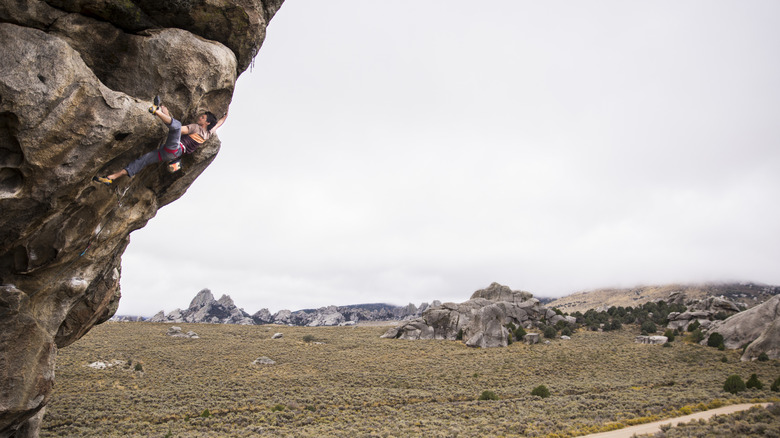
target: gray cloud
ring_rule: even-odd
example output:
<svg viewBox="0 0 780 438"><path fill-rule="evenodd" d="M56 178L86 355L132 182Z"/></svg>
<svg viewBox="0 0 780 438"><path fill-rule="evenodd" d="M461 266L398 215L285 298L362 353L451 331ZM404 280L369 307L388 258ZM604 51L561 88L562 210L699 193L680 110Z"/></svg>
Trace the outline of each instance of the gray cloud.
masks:
<svg viewBox="0 0 780 438"><path fill-rule="evenodd" d="M472 1L395 2L355 1L318 2L301 0L285 4L272 23L253 70L240 77L228 121L219 133L224 145L217 159L182 199L162 210L145 229L136 232L124 259L122 312L146 314L182 306L203 286L229 295L248 311L381 301L401 304L439 299L460 301L493 280L548 297L601 286L728 280L780 283L780 206L780 141L777 126L780 110L777 16L780 8L776 2L573 2L553 3L494 1L475 8ZM166 269L163 260L177 260L178 269Z"/></svg>

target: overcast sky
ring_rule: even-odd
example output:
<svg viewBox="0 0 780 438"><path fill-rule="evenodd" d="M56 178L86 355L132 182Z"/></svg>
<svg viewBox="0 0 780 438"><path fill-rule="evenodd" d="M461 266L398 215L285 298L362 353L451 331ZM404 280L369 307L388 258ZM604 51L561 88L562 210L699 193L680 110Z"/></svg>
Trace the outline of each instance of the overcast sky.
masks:
<svg viewBox="0 0 780 438"><path fill-rule="evenodd" d="M252 69L239 78L227 123L219 131L223 151L183 198L162 209L144 229L134 232L123 260L121 314L145 315L186 307L199 290L209 287L217 298L226 293L248 313L374 302L464 301L493 281L549 298L601 287L712 281L748 281L780 285L780 1L628 1L287 0L270 24L267 37Z"/></svg>

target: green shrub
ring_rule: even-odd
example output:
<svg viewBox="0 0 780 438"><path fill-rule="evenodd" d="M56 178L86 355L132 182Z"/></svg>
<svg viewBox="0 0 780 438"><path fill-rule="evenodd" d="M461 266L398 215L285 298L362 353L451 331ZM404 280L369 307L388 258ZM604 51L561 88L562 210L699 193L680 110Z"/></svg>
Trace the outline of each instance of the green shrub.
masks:
<svg viewBox="0 0 780 438"><path fill-rule="evenodd" d="M692 342L697 343L701 342L702 339L703 341L704 336L700 328L696 328L691 334L691 340Z"/></svg>
<svg viewBox="0 0 780 438"><path fill-rule="evenodd" d="M641 328L642 333L651 334L656 332L657 328L655 324L652 320L647 320L642 323Z"/></svg>
<svg viewBox="0 0 780 438"><path fill-rule="evenodd" d="M456 336L456 340L463 340L463 330L461 327L458 332Z"/></svg>
<svg viewBox="0 0 780 438"><path fill-rule="evenodd" d="M762 362L770 360L766 352L762 352L758 357L757 360Z"/></svg>
<svg viewBox="0 0 780 438"><path fill-rule="evenodd" d="M554 327L550 326L545 327L545 328L543 333L545 338L552 339L556 337L557 335L557 331Z"/></svg>
<svg viewBox="0 0 780 438"><path fill-rule="evenodd" d="M492 391L486 390L484 391L483 391L479 398L479 400L499 400L499 397Z"/></svg>
<svg viewBox="0 0 780 438"><path fill-rule="evenodd" d="M726 363L728 362L728 358L725 355L721 358L721 362Z"/></svg>
<svg viewBox="0 0 780 438"><path fill-rule="evenodd" d="M135 364L134 369L136 371L142 372L144 371L143 366L140 362Z"/></svg>
<svg viewBox="0 0 780 438"><path fill-rule="evenodd" d="M200 417L207 418L211 416L210 411L207 409L205 409L200 415Z"/></svg>
<svg viewBox="0 0 780 438"><path fill-rule="evenodd" d="M670 329L668 329L664 332L664 336L667 337L669 342L673 342L675 337L675 333L674 330Z"/></svg>
<svg viewBox="0 0 780 438"><path fill-rule="evenodd" d="M753 388L758 389L762 389L763 385L759 380L756 373L752 373L748 381L746 383L746 388L751 389Z"/></svg>
<svg viewBox="0 0 780 438"><path fill-rule="evenodd" d="M780 377L778 377L772 384L770 388L772 391L776 392L780 392Z"/></svg>
<svg viewBox="0 0 780 438"><path fill-rule="evenodd" d="M567 326L568 327L564 327L561 331L561 335L564 336L569 336L569 338L572 334L572 333L571 329Z"/></svg>
<svg viewBox="0 0 780 438"><path fill-rule="evenodd" d="M271 411L274 412L283 411L285 410L285 406L281 404L276 404L276 405L272 407Z"/></svg>
<svg viewBox="0 0 780 438"><path fill-rule="evenodd" d="M315 339L313 335L309 334L303 336L302 340L307 343L313 342Z"/></svg>
<svg viewBox="0 0 780 438"><path fill-rule="evenodd" d="M527 334L524 328L522 327L518 327L514 334L515 335L515 339L520 340L522 340L525 335Z"/></svg>
<svg viewBox="0 0 780 438"><path fill-rule="evenodd" d="M538 386L532 390L531 395L538 396L542 398L546 398L550 396L550 393L548 388L544 385L540 385Z"/></svg>
<svg viewBox="0 0 780 438"><path fill-rule="evenodd" d="M700 324L698 320L694 320L693 322L689 324L686 330L691 333L693 332L700 327Z"/></svg>
<svg viewBox="0 0 780 438"><path fill-rule="evenodd" d="M743 380L737 375L730 375L726 380L724 384L724 391L729 392L733 394L737 394L739 392L746 390L746 386Z"/></svg>
<svg viewBox="0 0 780 438"><path fill-rule="evenodd" d="M720 347L721 344L723 344L724 340L723 336L717 332L713 332L709 337L707 341L707 345L711 347Z"/></svg>

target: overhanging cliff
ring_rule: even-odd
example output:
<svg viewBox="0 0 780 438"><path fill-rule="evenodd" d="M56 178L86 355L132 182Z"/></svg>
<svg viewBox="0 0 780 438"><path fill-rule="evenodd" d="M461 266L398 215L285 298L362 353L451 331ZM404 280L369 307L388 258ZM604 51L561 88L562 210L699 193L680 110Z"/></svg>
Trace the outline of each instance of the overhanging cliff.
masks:
<svg viewBox="0 0 780 438"><path fill-rule="evenodd" d="M159 146L167 129L147 111L153 96L159 94L175 117L191 124L198 113L208 109L219 116L227 111L238 75L248 67L264 40L266 25L284 0L183 0L158 2L143 0L13 0L0 3L0 213L0 436L33 436L53 386L56 351L82 337L91 327L109 319L118 307L121 256L129 242L129 234L147 223L161 207L179 198L215 157L221 144L213 137L195 153L184 157L184 170L170 175L160 166L151 166L135 177L119 180L112 188L91 183L91 177L116 171L133 159Z"/></svg>

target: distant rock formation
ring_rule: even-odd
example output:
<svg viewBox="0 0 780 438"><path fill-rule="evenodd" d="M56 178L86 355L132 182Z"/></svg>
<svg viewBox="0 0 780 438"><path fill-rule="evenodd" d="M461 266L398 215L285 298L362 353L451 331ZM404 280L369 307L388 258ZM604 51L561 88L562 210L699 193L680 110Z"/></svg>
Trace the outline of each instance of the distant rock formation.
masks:
<svg viewBox="0 0 780 438"><path fill-rule="evenodd" d="M528 292L516 291L497 283L492 283L488 288L476 291L468 301L459 304L447 303L426 309L420 317L388 330L382 337L402 339L436 339L455 340L461 337L469 347L503 347L508 345L508 330L505 326L510 323L530 329L541 322L554 324L567 318L546 307Z"/></svg>
<svg viewBox="0 0 780 438"><path fill-rule="evenodd" d="M707 337L713 333L718 333L723 336L724 347L731 349L738 349L749 343L742 357L743 361L756 359L762 353L766 353L769 358L780 358L780 294L760 305L734 315L722 321L716 321L709 325L705 332ZM706 339L701 343L706 343Z"/></svg>
<svg viewBox="0 0 780 438"><path fill-rule="evenodd" d="M162 310L150 319L150 322L197 323L232 324L251 325L255 324L253 318L242 309L237 308L231 298L224 294L219 300L215 300L214 297L209 289L202 289L191 302L188 308L184 310L176 309L166 316Z"/></svg>
<svg viewBox="0 0 780 438"><path fill-rule="evenodd" d="M275 324L314 327L325 326L352 325L360 321L380 321L409 319L420 316L422 312L431 307L428 303L423 303L418 307L411 303L406 306L394 306L386 304L370 304L343 306L328 306L317 309L299 310L294 312L284 309L272 315L268 309L262 309L252 315L237 307L227 294L216 300L209 289L203 289L196 296L186 310L176 309L167 314L162 310L148 320L152 322L238 324L249 325ZM440 301L434 301L432 306L440 306Z"/></svg>

